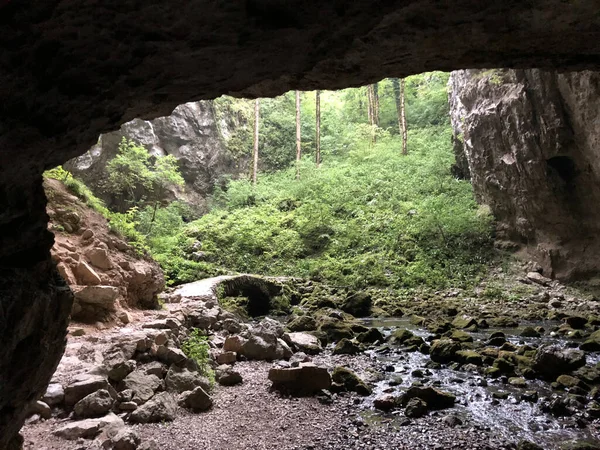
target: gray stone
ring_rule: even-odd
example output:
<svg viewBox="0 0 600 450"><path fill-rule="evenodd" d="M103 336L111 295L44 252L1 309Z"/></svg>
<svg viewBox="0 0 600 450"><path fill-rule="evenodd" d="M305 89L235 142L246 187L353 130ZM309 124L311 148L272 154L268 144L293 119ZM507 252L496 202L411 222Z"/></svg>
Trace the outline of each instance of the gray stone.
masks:
<svg viewBox="0 0 600 450"><path fill-rule="evenodd" d="M213 402L210 397L202 387L196 387L191 391L187 391L183 392L180 396L179 404L183 407L191 409L195 411L203 411L207 410L212 406Z"/></svg>
<svg viewBox="0 0 600 450"><path fill-rule="evenodd" d="M59 383L52 383L47 386L46 392L42 398L42 402L43 401L50 406L54 406L58 405L64 401L64 395L65 397L63 386Z"/></svg>
<svg viewBox="0 0 600 450"><path fill-rule="evenodd" d="M308 354L317 354L321 352L322 348L318 339L314 336L308 333L300 332L292 332L286 334L287 338L286 340L300 351L304 352Z"/></svg>
<svg viewBox="0 0 600 450"><path fill-rule="evenodd" d="M130 415L129 420L135 423L150 423L174 420L177 408L177 404L172 394L165 392L157 394L150 400L136 409Z"/></svg>
<svg viewBox="0 0 600 450"><path fill-rule="evenodd" d="M88 395L75 404L74 409L74 413L77 418L89 418L102 416L108 412L112 407L115 401L107 390L102 389Z"/></svg>
<svg viewBox="0 0 600 450"><path fill-rule="evenodd" d="M141 441L140 437L137 433L130 429L121 429L116 435L111 438L112 450L136 450Z"/></svg>
<svg viewBox="0 0 600 450"><path fill-rule="evenodd" d="M75 440L81 438L91 439L98 435L103 429L110 428L117 430L125 427L123 420L114 414L110 413L102 418L92 419L87 419L69 423L59 428L53 432L54 435L69 440Z"/></svg>
<svg viewBox="0 0 600 450"><path fill-rule="evenodd" d="M210 383L208 379L200 374L199 372L190 370L185 367L180 367L174 364L168 370L165 380L167 390L174 391L180 393L186 391L191 391L197 387L201 387L206 390L210 390Z"/></svg>
<svg viewBox="0 0 600 450"><path fill-rule="evenodd" d="M227 386L231 386L239 384L243 382L241 374L233 369L230 365L219 365L215 371L215 377L217 382L222 385Z"/></svg>
<svg viewBox="0 0 600 450"><path fill-rule="evenodd" d="M119 294L119 291L117 287L100 285L92 286L70 286L73 292L76 300L82 303L92 304L110 310L115 310L115 302Z"/></svg>
<svg viewBox="0 0 600 450"><path fill-rule="evenodd" d="M99 390L108 388L108 381L103 376L86 374L70 384L64 391L64 399L67 407L72 407L81 399L90 394Z"/></svg>
<svg viewBox="0 0 600 450"><path fill-rule="evenodd" d="M125 377L119 386L120 390L129 389L133 392L133 401L139 405L144 403L150 399L163 383L156 375L148 375L140 370L136 370Z"/></svg>
<svg viewBox="0 0 600 450"><path fill-rule="evenodd" d="M269 370L268 379L273 382L273 386L277 389L283 389L298 395L311 395L317 393L323 389L328 389L331 385L331 377L326 368L317 366L311 363L301 363L298 367L286 368L273 367Z"/></svg>

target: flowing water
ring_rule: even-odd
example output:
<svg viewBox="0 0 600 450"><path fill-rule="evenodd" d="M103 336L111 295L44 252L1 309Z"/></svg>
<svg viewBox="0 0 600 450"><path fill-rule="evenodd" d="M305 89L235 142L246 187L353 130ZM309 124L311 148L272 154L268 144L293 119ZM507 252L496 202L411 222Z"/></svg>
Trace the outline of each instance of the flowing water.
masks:
<svg viewBox="0 0 600 450"><path fill-rule="evenodd" d="M374 399L388 391L398 392L398 389L407 388L415 381L420 381L426 385L431 384L457 396L457 404L454 409L445 411L461 418L463 422L476 424L506 439L514 441L526 440L536 443L546 449L557 449L566 441L579 440L592 440L598 437L597 430L583 424L574 417L556 418L540 410L540 401L533 403L521 400L521 395L527 391L536 391L540 399L553 396L553 391L549 384L538 380L527 380L527 388L514 387L506 383L506 379L493 380L476 373L443 368L439 369L427 369L426 365L430 361L429 357L418 352L410 353L394 349L387 350L383 348L369 351L370 356L387 366L393 366L394 371L384 372L385 378L376 385L373 395L369 398L366 405L371 406ZM568 345L567 341L558 337L547 335L540 338L525 338L518 336L524 327L504 329L491 328L481 332L471 333L475 340L485 340L495 331L505 332L507 340L515 344L527 344L531 345L550 344ZM409 329L416 335L426 338L430 333L411 324L408 318L391 318L389 319L364 319L365 325L377 327L385 334L389 334L397 328ZM531 326L542 326L548 330L557 324L548 322L527 324ZM588 354L588 364L595 364L600 358L598 354ZM411 373L417 369L422 370L425 378L414 378ZM502 396L508 394L506 399L495 399L494 394ZM397 416L399 421L403 420L403 416ZM397 387L392 386L400 381Z"/></svg>

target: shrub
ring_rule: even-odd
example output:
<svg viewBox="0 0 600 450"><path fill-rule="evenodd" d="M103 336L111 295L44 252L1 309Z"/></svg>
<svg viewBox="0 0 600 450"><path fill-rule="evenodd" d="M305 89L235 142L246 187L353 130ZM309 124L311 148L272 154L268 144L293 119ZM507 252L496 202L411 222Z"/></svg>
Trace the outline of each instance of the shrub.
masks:
<svg viewBox="0 0 600 450"><path fill-rule="evenodd" d="M200 373L208 378L212 385L214 384L215 376L210 364L210 357L208 340L207 336L201 334L200 330L194 327L191 331L190 336L181 344L181 349L186 356L197 364Z"/></svg>

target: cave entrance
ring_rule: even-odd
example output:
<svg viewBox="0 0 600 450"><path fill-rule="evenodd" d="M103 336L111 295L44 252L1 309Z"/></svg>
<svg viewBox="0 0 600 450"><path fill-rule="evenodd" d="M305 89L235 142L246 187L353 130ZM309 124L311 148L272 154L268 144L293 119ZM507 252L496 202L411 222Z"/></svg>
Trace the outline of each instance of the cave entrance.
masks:
<svg viewBox="0 0 600 450"><path fill-rule="evenodd" d="M273 307L273 298L282 294L282 286L272 281L260 277L245 275L222 281L219 295L219 299L232 298L239 298L237 304L245 309L247 313L250 317L257 317L264 316L270 313Z"/></svg>

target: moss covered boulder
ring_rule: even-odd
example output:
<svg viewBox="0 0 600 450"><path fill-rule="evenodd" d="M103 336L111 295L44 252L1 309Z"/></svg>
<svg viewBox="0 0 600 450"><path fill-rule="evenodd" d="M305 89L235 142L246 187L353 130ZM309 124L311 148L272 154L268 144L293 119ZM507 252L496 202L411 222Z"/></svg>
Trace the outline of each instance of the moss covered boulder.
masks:
<svg viewBox="0 0 600 450"><path fill-rule="evenodd" d="M448 363L457 360L457 352L462 349L461 345L457 342L450 339L441 339L433 341L433 342L430 348L430 352L429 353L432 361L440 363Z"/></svg>
<svg viewBox="0 0 600 450"><path fill-rule="evenodd" d="M355 392L360 395L367 396L372 392L369 386L349 368L341 366L338 366L333 369L332 380L342 386L348 391Z"/></svg>

